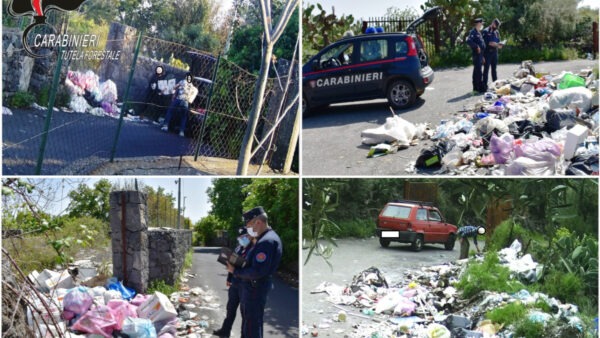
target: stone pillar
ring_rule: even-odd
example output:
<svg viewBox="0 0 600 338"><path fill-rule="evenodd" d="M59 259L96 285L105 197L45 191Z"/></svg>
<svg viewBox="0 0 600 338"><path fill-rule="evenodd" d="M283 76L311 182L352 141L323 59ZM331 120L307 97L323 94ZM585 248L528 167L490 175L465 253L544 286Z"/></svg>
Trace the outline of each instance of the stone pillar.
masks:
<svg viewBox="0 0 600 338"><path fill-rule="evenodd" d="M120 56L118 60L103 60L98 73L101 81L111 80L116 84L118 93L119 100L122 100L128 83L129 75L134 54L138 35L137 29L119 23L113 22L111 24L105 49L111 51L121 51Z"/></svg>
<svg viewBox="0 0 600 338"><path fill-rule="evenodd" d="M120 280L123 280L125 285L134 289L139 293L147 291L148 283L149 266L148 262L149 254L148 250L147 219L146 195L137 191L115 191L110 194L110 219L112 243L113 261L113 275Z"/></svg>

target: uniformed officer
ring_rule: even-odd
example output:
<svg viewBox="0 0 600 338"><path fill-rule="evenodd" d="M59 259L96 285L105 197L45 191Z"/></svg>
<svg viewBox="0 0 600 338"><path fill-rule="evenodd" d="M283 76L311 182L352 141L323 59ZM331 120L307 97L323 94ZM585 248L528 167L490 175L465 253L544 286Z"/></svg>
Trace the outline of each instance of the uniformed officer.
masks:
<svg viewBox="0 0 600 338"><path fill-rule="evenodd" d="M234 277L232 273L228 273L226 284L228 288L228 299L226 307L226 317L223 322L221 328L213 331L213 335L221 337L230 337L231 331L236 315L238 307L240 303L241 295L240 281ZM251 236L248 235L245 227L241 227L237 230L239 235L237 239L238 245L234 250L235 253L244 258L246 258L248 252L249 252L253 245ZM243 315L242 320L243 322Z"/></svg>
<svg viewBox="0 0 600 338"><path fill-rule="evenodd" d="M473 91L481 93L485 91L485 85L483 84L482 73L482 65L485 61L484 56L485 43L481 34L481 31L483 27L483 19L477 18L475 21L475 27L471 30L467 39L467 43L472 50L472 58L474 67L472 77L473 87Z"/></svg>
<svg viewBox="0 0 600 338"><path fill-rule="evenodd" d="M278 268L282 254L282 244L278 235L268 224L268 216L262 207L257 207L242 214L249 235L254 237L256 241L253 247L248 253L246 258L248 263L245 268L236 268L228 263L227 270L240 280L241 294L241 308L243 320L242 325L242 338L263 338L263 321L264 309L268 292L272 287L272 276Z"/></svg>
<svg viewBox="0 0 600 338"><path fill-rule="evenodd" d="M504 46L500 42L500 38L498 29L500 26L500 22L497 18L493 20L491 25L484 29L482 34L485 44L485 50L484 54L485 62L483 74L483 83L486 87L488 83L488 74L491 66L492 81L497 81L497 75L496 68L498 60L498 49L500 49Z"/></svg>

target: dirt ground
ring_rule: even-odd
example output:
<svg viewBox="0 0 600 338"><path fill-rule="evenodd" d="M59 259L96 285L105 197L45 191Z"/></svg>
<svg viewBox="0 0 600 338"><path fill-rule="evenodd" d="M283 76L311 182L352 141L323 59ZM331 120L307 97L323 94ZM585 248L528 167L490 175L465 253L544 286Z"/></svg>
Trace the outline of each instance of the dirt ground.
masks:
<svg viewBox="0 0 600 338"><path fill-rule="evenodd" d="M162 157L155 157L121 158L115 159L114 163L105 163L88 173L92 175L152 175L156 176L161 175L187 175L191 176L200 175L212 175L231 176L236 175L237 164L237 160L207 157L200 157L195 162L193 156L175 157ZM277 175L285 175L280 172L274 170L265 165L261 170L260 175L270 176ZM257 175L260 165L249 165L248 175ZM290 173L289 176L296 176L296 173Z"/></svg>

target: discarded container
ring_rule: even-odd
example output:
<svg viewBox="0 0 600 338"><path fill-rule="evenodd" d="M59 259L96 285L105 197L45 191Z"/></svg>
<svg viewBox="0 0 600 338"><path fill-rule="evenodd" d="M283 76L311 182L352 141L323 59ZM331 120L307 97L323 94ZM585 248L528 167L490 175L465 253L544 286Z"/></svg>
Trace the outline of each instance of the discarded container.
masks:
<svg viewBox="0 0 600 338"><path fill-rule="evenodd" d="M458 328L470 329L473 325L471 320L465 317L456 315L451 315L449 316L448 316L445 322L446 323L446 327L450 329L451 330Z"/></svg>
<svg viewBox="0 0 600 338"><path fill-rule="evenodd" d="M152 323L149 319L139 318L128 318L124 321L123 326L122 333L127 334L131 338L157 338L157 334L155 329Z"/></svg>
<svg viewBox="0 0 600 338"><path fill-rule="evenodd" d="M64 297L63 302L63 306L65 310L70 311L78 315L83 314L89 310L93 302L93 298L86 287L78 287L70 290Z"/></svg>
<svg viewBox="0 0 600 338"><path fill-rule="evenodd" d="M33 272L28 275L28 278L37 286L39 290L45 292L49 292L54 289L57 288L71 289L71 288L75 287L72 277L66 269L61 272L57 272L50 270L45 269L40 273L34 270Z"/></svg>
<svg viewBox="0 0 600 338"><path fill-rule="evenodd" d="M575 87L585 87L585 79L579 76L572 74L568 73L566 74L565 74L560 83L558 88L561 89L565 89Z"/></svg>
<svg viewBox="0 0 600 338"><path fill-rule="evenodd" d="M149 319L154 322L171 319L177 317L177 312L173 305L166 295L165 295L157 291L142 304L138 307L137 311L139 318L145 318Z"/></svg>
<svg viewBox="0 0 600 338"><path fill-rule="evenodd" d="M576 125L568 131L566 139L564 146L564 156L566 160L571 160L579 146L584 143L586 139L588 134L588 129L584 126L580 125Z"/></svg>
<svg viewBox="0 0 600 338"><path fill-rule="evenodd" d="M433 323L427 326L427 337L430 338L450 338L451 334L449 330L444 326L436 323Z"/></svg>

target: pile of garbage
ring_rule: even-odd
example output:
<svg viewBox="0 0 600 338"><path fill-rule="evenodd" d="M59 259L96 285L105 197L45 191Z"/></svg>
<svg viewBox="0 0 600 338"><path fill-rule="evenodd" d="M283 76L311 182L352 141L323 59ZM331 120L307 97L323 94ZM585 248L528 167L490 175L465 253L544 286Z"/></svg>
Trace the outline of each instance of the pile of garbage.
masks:
<svg viewBox="0 0 600 338"><path fill-rule="evenodd" d="M492 322L484 316L487 312L514 302L518 302L531 307L527 315L530 320L541 322L548 326L551 320L552 330L559 336L581 336L585 327L578 315L578 307L572 304L563 304L558 300L538 292L531 294L525 289L513 294L485 291L469 299L463 298L461 292L454 287L464 272L469 260L465 259L441 265L425 267L420 270L403 272L395 283L388 281L380 270L375 267L368 268L355 276L350 284L343 286L328 282L321 283L310 293L327 293L326 301L330 303L332 311L324 315L320 323L303 324L302 334L314 337L329 335L333 333L347 337L368 337L372 338L395 337L421 337L425 338L444 337L498 337L505 338L514 337L514 327ZM509 268L516 278L532 282L537 281L541 266L528 255L520 256L521 244L516 240L511 246L499 252L501 264ZM543 312L532 306L542 299L551 308L551 312ZM483 256L477 256L474 260L483 261Z"/></svg>
<svg viewBox="0 0 600 338"><path fill-rule="evenodd" d="M218 311L220 306L214 294L199 287L189 289L185 284L178 291L168 296L156 290L153 294L138 294L115 278L107 278L93 273L88 269L75 268L61 271L44 270L40 273L34 271L27 277L35 288L30 290L26 296L28 324L37 337L62 336L69 337L95 337L166 338L181 337L198 338L205 334L213 321L206 315L200 315L201 311ZM187 282L188 278L182 278L182 282ZM193 278L193 275L187 274L184 276Z"/></svg>
<svg viewBox="0 0 600 338"><path fill-rule="evenodd" d="M598 96L599 81L594 76L592 69L583 69L577 74L566 72L550 75L536 74L532 61L524 61L511 79L500 79L494 82L479 102L470 109L460 112L448 120L442 120L435 129L428 129L426 125L415 125L396 116L387 119L386 123L380 127L363 131L361 136L363 144L374 145L369 153L369 157L385 155L414 144L419 139L430 139L436 142L431 148L423 149L416 160L408 164L406 171L441 174L498 175L598 175L598 137L599 133Z"/></svg>
<svg viewBox="0 0 600 338"><path fill-rule="evenodd" d="M64 83L71 97L69 107L73 111L79 113L87 113L98 116L102 116L119 117L120 110L117 106L117 97L118 97L116 84L111 80L107 80L103 82L99 82L99 77L93 71L89 70L85 72L73 71L69 70Z"/></svg>

